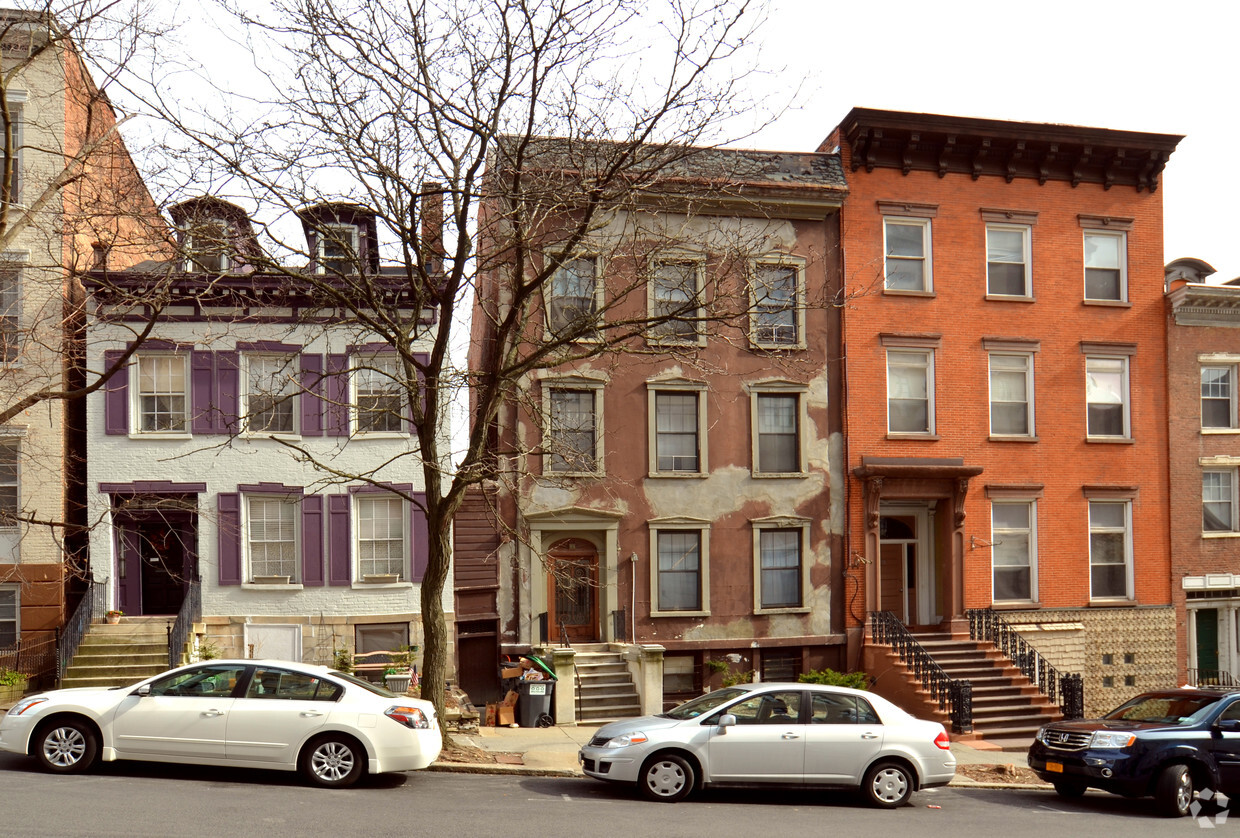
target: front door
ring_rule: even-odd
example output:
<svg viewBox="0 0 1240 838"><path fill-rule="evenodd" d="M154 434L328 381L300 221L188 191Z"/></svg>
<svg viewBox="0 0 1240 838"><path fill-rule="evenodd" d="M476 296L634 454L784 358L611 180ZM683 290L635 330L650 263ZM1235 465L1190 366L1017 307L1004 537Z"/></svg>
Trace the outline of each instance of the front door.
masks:
<svg viewBox="0 0 1240 838"><path fill-rule="evenodd" d="M548 555L549 590L548 595L548 617L551 640L556 641L565 635L570 642L593 642L598 640L598 555L593 545L582 539L569 539L553 546Z"/></svg>
<svg viewBox="0 0 1240 838"><path fill-rule="evenodd" d="M118 587L120 608L128 615L173 615L179 612L194 569L192 537L192 525L187 522L162 520L155 517L146 519L131 519L118 524Z"/></svg>
<svg viewBox="0 0 1240 838"><path fill-rule="evenodd" d="M1215 683L1215 681L1201 679L1216 679L1219 666L1219 654L1218 633L1219 609L1198 609L1193 611L1195 622L1197 675L1199 684Z"/></svg>
<svg viewBox="0 0 1240 838"><path fill-rule="evenodd" d="M908 625L929 626L939 622L933 544L931 537L933 513L928 505L919 503L884 504L879 523L879 609L891 612L902 622Z"/></svg>

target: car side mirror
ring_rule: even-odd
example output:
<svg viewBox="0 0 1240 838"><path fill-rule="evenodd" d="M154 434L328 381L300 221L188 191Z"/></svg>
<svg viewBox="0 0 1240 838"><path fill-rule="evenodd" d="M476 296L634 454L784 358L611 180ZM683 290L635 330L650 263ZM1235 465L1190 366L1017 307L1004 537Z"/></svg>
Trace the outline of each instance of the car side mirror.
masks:
<svg viewBox="0 0 1240 838"><path fill-rule="evenodd" d="M149 696L151 689L149 684L144 684L135 689L135 694L141 696Z"/></svg>
<svg viewBox="0 0 1240 838"><path fill-rule="evenodd" d="M1219 730L1223 732L1240 732L1240 719L1228 719L1226 720L1220 720L1216 725Z"/></svg>
<svg viewBox="0 0 1240 838"><path fill-rule="evenodd" d="M720 733L722 734L726 733L726 728L735 725L737 721L735 714L723 714L719 719L717 723Z"/></svg>

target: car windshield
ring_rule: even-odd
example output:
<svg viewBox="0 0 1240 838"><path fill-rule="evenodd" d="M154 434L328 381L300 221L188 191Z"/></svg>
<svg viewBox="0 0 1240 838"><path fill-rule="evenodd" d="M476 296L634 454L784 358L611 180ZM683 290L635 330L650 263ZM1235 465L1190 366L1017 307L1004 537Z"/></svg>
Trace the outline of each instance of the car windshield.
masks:
<svg viewBox="0 0 1240 838"><path fill-rule="evenodd" d="M745 690L730 688L726 688L707 693L682 704L665 713L658 715L677 720L687 720L709 713L724 704L746 694Z"/></svg>
<svg viewBox="0 0 1240 838"><path fill-rule="evenodd" d="M390 691L382 687L349 674L333 670L329 672L330 675L362 688L377 695L387 698L393 698L400 697L395 693Z"/></svg>
<svg viewBox="0 0 1240 838"><path fill-rule="evenodd" d="M1104 716L1105 720L1153 723L1173 725L1186 725L1196 723L1220 701L1220 696L1202 695L1186 695L1178 693L1153 693L1135 697Z"/></svg>

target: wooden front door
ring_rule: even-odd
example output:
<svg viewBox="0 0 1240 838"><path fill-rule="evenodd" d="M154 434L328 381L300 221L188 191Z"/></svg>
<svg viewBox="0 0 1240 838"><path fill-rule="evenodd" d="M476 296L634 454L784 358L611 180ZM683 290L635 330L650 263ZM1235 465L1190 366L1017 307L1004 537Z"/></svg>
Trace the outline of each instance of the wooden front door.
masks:
<svg viewBox="0 0 1240 838"><path fill-rule="evenodd" d="M581 539L570 539L554 545L548 553L548 617L551 642L556 642L566 635L569 642L594 642L598 640L598 555L593 545Z"/></svg>
<svg viewBox="0 0 1240 838"><path fill-rule="evenodd" d="M194 572L193 528L188 522L138 517L118 523L118 605L127 615L174 615L178 613Z"/></svg>

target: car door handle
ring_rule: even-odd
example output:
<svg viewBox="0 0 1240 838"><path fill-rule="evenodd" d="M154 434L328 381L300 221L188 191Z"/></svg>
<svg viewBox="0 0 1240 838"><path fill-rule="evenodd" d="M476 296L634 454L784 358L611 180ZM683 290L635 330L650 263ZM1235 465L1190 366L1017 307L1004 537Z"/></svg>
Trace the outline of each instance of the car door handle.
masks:
<svg viewBox="0 0 1240 838"><path fill-rule="evenodd" d="M781 738L785 740L794 740L800 738L798 734L791 732L786 733L782 734Z"/></svg>
<svg viewBox="0 0 1240 838"><path fill-rule="evenodd" d="M860 735L862 739L870 740L879 738L877 733L866 732Z"/></svg>
<svg viewBox="0 0 1240 838"><path fill-rule="evenodd" d="M202 711L201 715L207 717L216 717L224 715L224 712L216 709Z"/></svg>
<svg viewBox="0 0 1240 838"><path fill-rule="evenodd" d="M306 718L310 718L322 716L323 714L322 712L312 711L303 711L299 713L300 717Z"/></svg>

